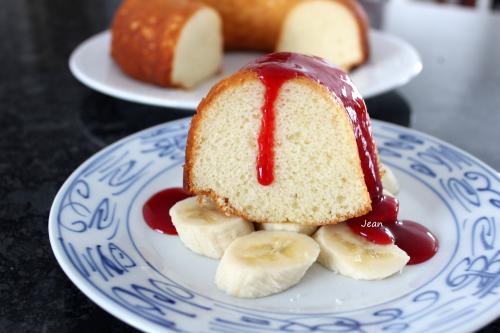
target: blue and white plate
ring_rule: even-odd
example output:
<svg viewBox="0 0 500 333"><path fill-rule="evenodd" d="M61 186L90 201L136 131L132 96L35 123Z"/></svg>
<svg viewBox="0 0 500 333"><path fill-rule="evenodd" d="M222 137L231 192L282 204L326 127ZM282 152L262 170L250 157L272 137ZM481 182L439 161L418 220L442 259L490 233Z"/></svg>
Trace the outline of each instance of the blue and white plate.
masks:
<svg viewBox="0 0 500 333"><path fill-rule="evenodd" d="M159 234L149 229L143 221L142 204L153 194L164 188L181 185L185 142L190 119L182 119L142 131L117 142L89 159L69 177L54 200L49 219L49 234L54 253L65 273L87 296L110 313L133 326L148 332L218 332L222 333L285 332L471 332L500 316L500 234L498 224L500 217L500 180L495 171L470 155L442 141L412 130L376 121L373 126L382 161L393 169L401 185L401 217L420 221L437 235L441 247L436 256L426 263L406 267L402 274L380 281L358 281L337 275L315 264L298 285L280 294L255 300L233 298L219 291L213 282L218 261L194 254L184 247L177 237Z"/></svg>

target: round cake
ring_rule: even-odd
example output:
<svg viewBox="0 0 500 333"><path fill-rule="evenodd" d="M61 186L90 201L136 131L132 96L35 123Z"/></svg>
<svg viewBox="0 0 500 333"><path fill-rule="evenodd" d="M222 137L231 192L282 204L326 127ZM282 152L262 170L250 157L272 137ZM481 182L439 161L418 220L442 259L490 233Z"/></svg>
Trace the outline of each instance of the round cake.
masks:
<svg viewBox="0 0 500 333"><path fill-rule="evenodd" d="M187 142L184 172L184 186L190 193L209 196L227 214L240 216L248 220L261 223L292 223L306 225L319 225L336 223L368 213L382 192L378 158L372 136L369 117L363 100L345 72L319 58L291 53L274 53L260 58L213 87L199 106L192 122Z"/></svg>

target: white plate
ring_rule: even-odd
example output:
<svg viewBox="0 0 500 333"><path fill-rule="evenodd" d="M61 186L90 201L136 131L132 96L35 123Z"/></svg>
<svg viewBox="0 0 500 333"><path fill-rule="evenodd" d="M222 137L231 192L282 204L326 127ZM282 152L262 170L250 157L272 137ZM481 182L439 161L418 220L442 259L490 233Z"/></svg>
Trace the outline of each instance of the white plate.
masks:
<svg viewBox="0 0 500 333"><path fill-rule="evenodd" d="M156 86L135 80L122 73L110 56L110 31L105 31L90 38L77 47L70 57L69 64L71 71L76 78L86 85L100 92L119 98L130 101L160 106L194 110L213 85L224 77L234 72L260 55L259 53L243 52L234 52L226 53L224 57L224 72L189 91L177 89L169 89ZM419 56L414 48L399 38L381 32L371 31L370 36L371 50L372 54L369 62L352 72L351 77L359 90L365 98L377 95L405 84L422 70L422 64Z"/></svg>
<svg viewBox="0 0 500 333"><path fill-rule="evenodd" d="M177 237L156 233L146 226L141 213L143 204L151 195L164 188L181 185L186 134L190 119L182 119L142 131L113 144L89 159L72 174L57 194L50 212L49 225L50 241L57 260L70 279L91 299L113 315L142 330L150 332L215 332L228 333L245 332L471 332L500 315L500 227L500 180L493 170L475 158L448 144L419 132L377 121L372 122L382 161L392 168L400 182L401 217L420 221L436 234L440 242L440 249L434 258L423 264L406 267L403 273L381 281L358 281L336 275L315 264L298 285L280 294L255 300L232 298L219 291L213 282L218 261L196 255L185 248Z"/></svg>

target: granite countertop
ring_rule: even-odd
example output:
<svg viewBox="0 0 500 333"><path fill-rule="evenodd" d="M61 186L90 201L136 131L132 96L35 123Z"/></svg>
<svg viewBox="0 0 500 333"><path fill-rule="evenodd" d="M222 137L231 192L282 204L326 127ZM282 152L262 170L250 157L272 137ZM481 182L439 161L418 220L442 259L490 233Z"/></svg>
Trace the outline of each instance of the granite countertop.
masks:
<svg viewBox="0 0 500 333"><path fill-rule="evenodd" d="M121 137L152 125L190 115L184 111L163 109L121 101L95 92L82 85L70 74L67 63L71 51L84 39L107 28L118 2L114 0L3 1L0 13L0 36L2 43L0 78L0 245L0 332L136 332L136 330L105 312L82 294L64 274L52 254L47 233L47 221L51 203L58 189L73 170L96 151ZM500 157L498 127L500 123L500 16L446 6L440 7L401 4L382 8L374 19L382 28L410 41L422 55L424 66L422 74L405 87L368 100L368 108L373 117L416 128L450 142L477 156L496 169L500 169ZM500 332L500 324L499 319L480 332Z"/></svg>

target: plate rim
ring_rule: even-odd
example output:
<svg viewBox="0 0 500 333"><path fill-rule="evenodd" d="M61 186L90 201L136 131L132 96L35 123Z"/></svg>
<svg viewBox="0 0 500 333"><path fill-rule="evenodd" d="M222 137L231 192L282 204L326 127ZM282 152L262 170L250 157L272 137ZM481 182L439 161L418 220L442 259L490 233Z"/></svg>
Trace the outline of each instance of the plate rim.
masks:
<svg viewBox="0 0 500 333"><path fill-rule="evenodd" d="M186 117L155 125L126 136L121 139L106 146L91 155L87 158L73 170L60 187L51 205L48 221L48 230L50 243L52 251L59 265L71 282L87 297L104 310L120 320L140 330L145 330L149 332L155 332L170 329L167 327L161 326L137 314L110 301L109 297L103 294L100 288L87 283L88 281L82 279L69 263L64 253L59 247L59 242L56 232L57 227L56 222L56 206L60 203L65 191L77 175L83 169L94 160L110 150L119 148L124 145L129 141L146 132L163 127L168 124L172 124L181 123L189 121L193 117ZM471 154L458 147L439 138L412 128L408 128L400 125L394 124L379 120L371 120L378 126L386 126L395 128L404 132L413 132L432 142L452 147L472 160L485 171L491 175L497 182L500 182L500 175L493 167ZM466 325L466 329L478 330L488 324L500 316L500 311L489 311L476 317L484 317L484 319L479 321L477 320L466 323L458 323L457 325ZM500 304L500 299L498 299L494 305Z"/></svg>
<svg viewBox="0 0 500 333"><path fill-rule="evenodd" d="M106 84L93 78L87 74L77 64L80 54L97 40L105 38L110 38L111 33L110 29L108 29L97 33L85 39L73 49L68 60L68 66L72 75L81 83L90 89L112 97L132 102L159 107L168 108L175 108L186 112L195 110L199 102L195 102L188 100L174 100L167 98L163 98L156 96L146 96L133 92L126 91ZM383 88L370 90L362 96L366 99L377 96L387 92L404 86L421 73L423 66L422 59L416 48L411 44L405 40L391 33L384 31L370 28L369 33L370 36L378 36L375 38L382 38L404 49L415 61L411 69L410 67L406 76L399 77ZM154 88L159 88L149 83L140 81L139 83ZM137 81L129 77L122 73L127 79ZM175 90L170 88L162 88L164 89Z"/></svg>

